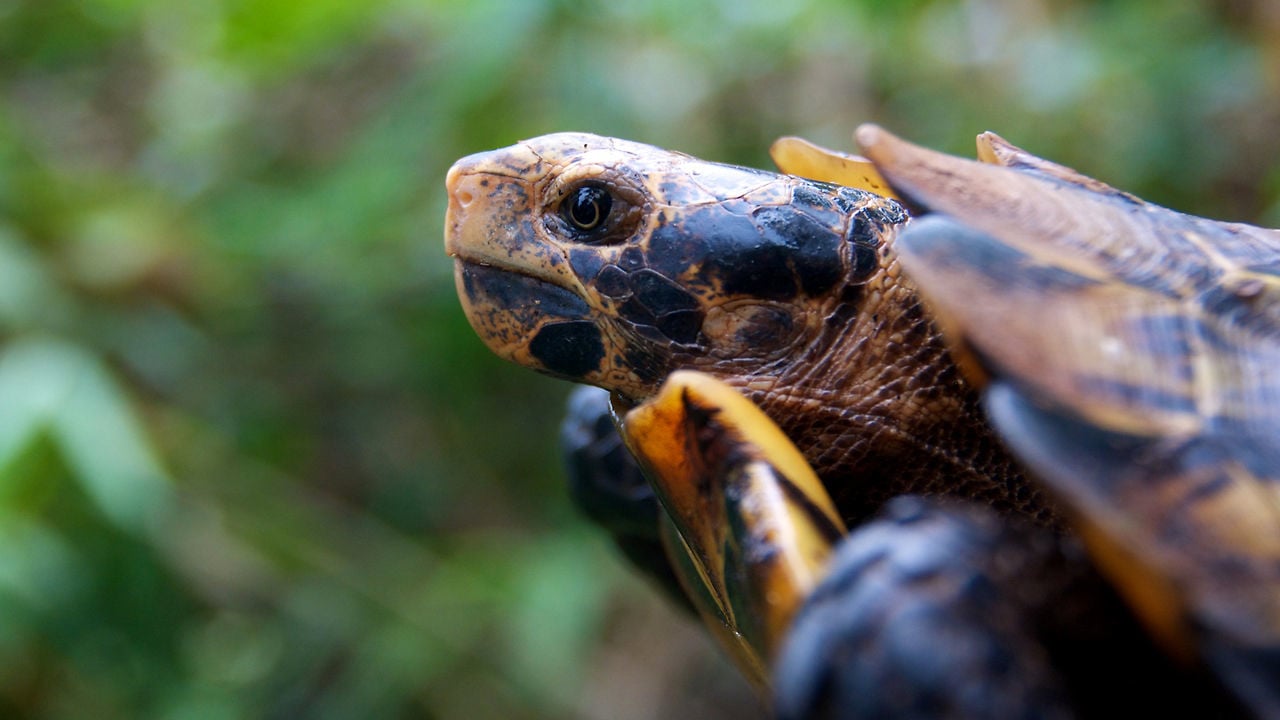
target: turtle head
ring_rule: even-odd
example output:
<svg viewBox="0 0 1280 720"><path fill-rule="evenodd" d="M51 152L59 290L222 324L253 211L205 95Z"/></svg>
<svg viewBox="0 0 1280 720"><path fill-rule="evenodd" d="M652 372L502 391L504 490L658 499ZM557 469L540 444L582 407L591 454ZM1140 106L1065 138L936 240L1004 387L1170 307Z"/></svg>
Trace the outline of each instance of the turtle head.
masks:
<svg viewBox="0 0 1280 720"><path fill-rule="evenodd" d="M611 389L635 400L649 396L672 369L693 368L719 375L754 376L809 351L842 301L879 269L881 239L886 229L904 219L897 205L868 193L750 169L712 163L642 144L578 133L560 133L460 159L448 173L449 204L445 231L447 252L455 258L457 287L468 319L485 343L501 357L550 374Z"/></svg>

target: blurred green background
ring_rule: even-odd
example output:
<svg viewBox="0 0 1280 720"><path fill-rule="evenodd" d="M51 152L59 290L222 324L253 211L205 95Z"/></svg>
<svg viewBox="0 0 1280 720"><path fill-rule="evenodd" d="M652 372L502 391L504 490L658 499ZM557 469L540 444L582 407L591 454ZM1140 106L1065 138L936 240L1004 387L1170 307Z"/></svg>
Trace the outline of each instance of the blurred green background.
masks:
<svg viewBox="0 0 1280 720"><path fill-rule="evenodd" d="M1280 3L1267 0L1091 2L1060 0L877 1L435 2L424 0L0 0L0 718L630 718L747 716L756 702L695 628L627 573L604 539L576 518L561 487L555 433L566 386L492 359L464 324L441 245L444 172L455 157L549 131L575 129L630 137L720 160L766 166L768 141L789 132L845 149L856 123L873 119L918 142L968 156L976 132L992 128L1019 144L1167 205L1216 217L1280 225Z"/></svg>

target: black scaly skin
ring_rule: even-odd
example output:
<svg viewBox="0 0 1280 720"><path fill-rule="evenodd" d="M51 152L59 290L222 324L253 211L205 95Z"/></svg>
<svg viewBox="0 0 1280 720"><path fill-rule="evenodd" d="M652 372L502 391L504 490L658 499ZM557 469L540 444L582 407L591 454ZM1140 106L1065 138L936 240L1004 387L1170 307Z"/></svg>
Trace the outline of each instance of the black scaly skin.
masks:
<svg viewBox="0 0 1280 720"><path fill-rule="evenodd" d="M1240 711L1203 672L1180 669L1154 645L1109 584L1098 575L1076 542L1032 525L1001 517L976 505L906 496L891 501L881 518L858 529L838 546L830 574L801 609L775 670L775 699L779 720L843 718L945 718L1235 717Z"/></svg>

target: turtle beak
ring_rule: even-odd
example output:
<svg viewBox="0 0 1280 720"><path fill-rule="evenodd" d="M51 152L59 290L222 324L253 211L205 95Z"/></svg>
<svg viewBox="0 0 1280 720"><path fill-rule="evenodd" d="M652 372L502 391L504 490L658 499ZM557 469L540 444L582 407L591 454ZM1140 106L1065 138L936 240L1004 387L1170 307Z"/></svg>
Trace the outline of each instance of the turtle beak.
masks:
<svg viewBox="0 0 1280 720"><path fill-rule="evenodd" d="M583 297L588 294L565 260L565 250L543 232L538 221L543 188L551 166L526 145L515 145L507 148L474 154L458 160L449 170L445 182L448 198L444 232L445 252L460 263L486 266L529 277L558 286Z"/></svg>
<svg viewBox="0 0 1280 720"><path fill-rule="evenodd" d="M520 145L464 157L452 166L446 178L448 205L444 230L446 252L454 258L456 286L463 310L477 335L495 354L518 364L572 380L590 382L602 372L606 340L588 302L590 296L565 258L566 251L548 234L540 220L543 189L550 166L527 146Z"/></svg>
<svg viewBox="0 0 1280 720"><path fill-rule="evenodd" d="M470 168L469 157L456 162L448 171L445 183L449 201L447 213L450 217L455 217L464 212L476 197L475 189L472 185L472 168ZM450 233L446 233L446 249L448 250Z"/></svg>
<svg viewBox="0 0 1280 720"><path fill-rule="evenodd" d="M477 199L481 197L487 184L483 180L487 168L493 164L488 159L493 153L487 152L466 156L453 164L447 173L445 184L448 197L444 235L445 251L451 257L457 258L460 253L459 242L464 227L468 226L469 212L473 213Z"/></svg>
<svg viewBox="0 0 1280 720"><path fill-rule="evenodd" d="M448 199L445 228L445 249L447 254L456 258L467 253L469 247L477 244L480 239L476 232L494 215L495 203L501 201L501 206L517 212L530 212L528 187L533 183L531 176L537 167L538 158L531 153L521 152L521 145L508 148L477 153L458 159L447 172L445 183ZM524 201L524 206L510 204L517 198Z"/></svg>

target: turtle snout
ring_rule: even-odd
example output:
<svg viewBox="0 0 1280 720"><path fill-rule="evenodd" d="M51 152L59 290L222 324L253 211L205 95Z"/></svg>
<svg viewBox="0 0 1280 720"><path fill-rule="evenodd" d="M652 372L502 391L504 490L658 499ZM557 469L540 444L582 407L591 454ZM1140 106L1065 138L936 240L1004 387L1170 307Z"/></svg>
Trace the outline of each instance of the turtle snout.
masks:
<svg viewBox="0 0 1280 720"><path fill-rule="evenodd" d="M475 215L477 211L483 214L483 208L476 201L482 198L485 186L489 184L481 163L477 161L478 156L473 155L458 160L449 170L446 176L445 185L448 197L445 227L445 249L447 254L457 257L459 250L459 244L465 242L463 229L468 223L469 216Z"/></svg>
<svg viewBox="0 0 1280 720"><path fill-rule="evenodd" d="M456 161L447 173L445 183L449 198L449 208L450 212L465 210L475 201L493 193L498 186L505 184L524 184L536 179L535 166L539 158L517 148L481 152L466 156Z"/></svg>
<svg viewBox="0 0 1280 720"><path fill-rule="evenodd" d="M455 209L464 210L471 204L478 195L478 180L475 173L476 169L473 163L468 162L469 158L464 158L453 165L447 173L445 185L448 193L451 212Z"/></svg>

